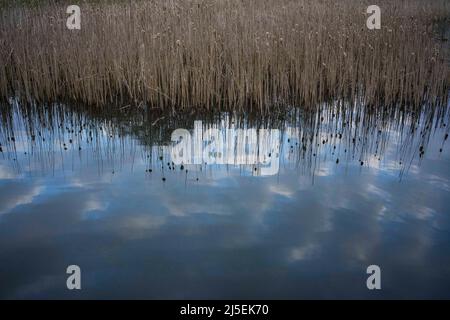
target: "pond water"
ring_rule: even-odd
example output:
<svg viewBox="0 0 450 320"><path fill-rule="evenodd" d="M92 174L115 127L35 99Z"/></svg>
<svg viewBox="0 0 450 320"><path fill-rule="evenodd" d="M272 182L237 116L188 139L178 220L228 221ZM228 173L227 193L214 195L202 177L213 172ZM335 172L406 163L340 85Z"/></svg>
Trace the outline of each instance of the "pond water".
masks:
<svg viewBox="0 0 450 320"><path fill-rule="evenodd" d="M64 298L243 299L352 298L450 298L450 152L448 142L448 116L431 112L416 118L393 114L385 116L365 114L357 110L323 109L311 116L295 112L286 117L259 119L248 116L223 113L209 117L194 115L175 117L165 116L151 117L145 113L119 115L52 107L37 111L14 105L2 112L0 141L0 298ZM66 267L77 264L82 269L82 290L66 289ZM382 290L367 290L367 270L371 264L381 268Z"/></svg>

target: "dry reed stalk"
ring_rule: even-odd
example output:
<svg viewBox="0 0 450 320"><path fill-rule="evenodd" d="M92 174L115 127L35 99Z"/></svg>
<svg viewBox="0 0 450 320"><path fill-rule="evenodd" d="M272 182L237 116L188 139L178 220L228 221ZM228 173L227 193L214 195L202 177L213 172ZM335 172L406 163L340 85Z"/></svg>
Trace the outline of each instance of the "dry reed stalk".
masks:
<svg viewBox="0 0 450 320"><path fill-rule="evenodd" d="M66 17L64 5L22 6L4 9L0 14L0 95L4 100L16 95L27 101L48 102L70 100L104 107L129 104L146 105L172 111L200 108L208 110L228 109L270 112L280 106L302 106L307 109L316 108L318 103L335 99L354 101L361 98L366 106L396 105L414 109L426 102L446 104L449 83L448 48L432 31L436 22L449 23L450 4L443 0L422 1L416 0L398 2L380 0L378 5L382 8L382 30L370 31L366 27L365 1L247 0L165 0L139 1L111 2L104 4L82 4L82 30L72 32L65 27Z"/></svg>

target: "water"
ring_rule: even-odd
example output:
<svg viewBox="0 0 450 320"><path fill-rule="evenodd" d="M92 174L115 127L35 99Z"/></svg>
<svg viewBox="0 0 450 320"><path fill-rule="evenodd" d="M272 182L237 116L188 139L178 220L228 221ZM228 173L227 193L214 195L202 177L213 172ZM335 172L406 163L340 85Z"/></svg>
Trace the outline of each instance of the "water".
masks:
<svg viewBox="0 0 450 320"><path fill-rule="evenodd" d="M392 114L383 117L364 114L357 110L347 112L325 109L314 115L294 114L269 120L223 113L209 117L194 115L177 117L102 113L50 107L42 112L15 106L2 113L0 139L0 298L202 298L206 299L357 298L450 298L450 152L448 142L448 115L425 113L418 118ZM66 287L66 267L73 264L80 266L82 273L82 290L69 291ZM382 290L370 291L366 286L368 265L380 265Z"/></svg>

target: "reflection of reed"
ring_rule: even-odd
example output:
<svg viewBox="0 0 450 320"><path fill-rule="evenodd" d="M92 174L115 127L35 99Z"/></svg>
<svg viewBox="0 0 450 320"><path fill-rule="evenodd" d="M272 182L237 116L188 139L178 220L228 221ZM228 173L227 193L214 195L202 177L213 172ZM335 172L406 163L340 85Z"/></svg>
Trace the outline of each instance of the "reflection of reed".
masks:
<svg viewBox="0 0 450 320"><path fill-rule="evenodd" d="M441 151L448 134L449 109L424 108L420 115L413 113L382 111L374 113L365 112L363 107L342 106L338 104L323 106L318 112L306 113L295 109L281 117L257 117L246 114L192 114L184 116L160 116L144 110L134 112L122 111L105 113L95 109L82 109L57 105L42 107L25 106L14 103L2 106L0 138L1 153L3 158L7 158L19 172L42 173L78 170L95 165L100 173L110 169L112 174L129 167L132 171L136 163L145 164L145 173L151 175L159 171L164 182L168 173L184 173L183 179L198 179L198 172L206 173L216 169L221 164L227 167L241 167L240 172L250 175L264 175L263 171L272 152L279 151L279 165L281 169L299 170L303 175L319 172L324 165L374 167L383 167L384 156L388 157L389 165L394 166L401 176L406 172L414 159L422 160L431 139L442 139ZM256 160L247 161L248 153L226 160L205 162L202 152L199 157L200 161L180 161L173 158L175 144L171 140L171 135L177 128L185 128L193 136L198 129L201 135L213 128L224 134L230 128L254 130L259 135L254 139L257 150L246 151L251 148L242 141L228 149L234 152L238 147L247 152L255 152ZM194 129L194 122L200 119L202 124L200 128ZM276 136L279 141L268 141ZM161 119L155 126L155 119ZM262 132L269 133L263 137ZM220 156L230 156L226 153Z"/></svg>
<svg viewBox="0 0 450 320"><path fill-rule="evenodd" d="M361 96L366 106L393 105L420 107L424 100L434 103L447 97L448 75L447 54L442 35L435 35L436 24L445 26L449 16L448 2L439 0L401 2L381 0L376 3L383 8L382 29L374 32L366 29L365 7L358 1L349 0L333 1L250 0L246 1L157 0L153 1L121 1L98 4L82 3L82 30L71 32L65 28L65 6L42 5L37 8L2 8L0 22L0 97L19 96L25 100L42 102L68 100L108 107L114 104L126 108L137 105L177 111L195 108L273 112L282 106L291 105L312 107L321 102L343 98L352 101Z"/></svg>

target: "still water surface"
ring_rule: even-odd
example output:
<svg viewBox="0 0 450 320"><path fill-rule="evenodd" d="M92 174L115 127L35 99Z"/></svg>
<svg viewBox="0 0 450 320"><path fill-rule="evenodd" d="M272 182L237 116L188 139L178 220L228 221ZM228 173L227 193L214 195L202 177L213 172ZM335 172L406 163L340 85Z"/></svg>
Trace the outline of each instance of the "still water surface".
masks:
<svg viewBox="0 0 450 320"><path fill-rule="evenodd" d="M28 113L19 107L3 115L0 137L0 298L206 298L294 299L299 298L450 298L450 152L447 139L449 117L423 116L416 126L408 118L378 121L360 114L355 117L325 111L306 121L301 114L282 120L256 121L225 113L213 119L191 116L177 122L164 117L149 120L145 116L116 118L72 111ZM66 267L72 264L80 265L82 272L82 291L69 291L66 287ZM382 291L368 291L366 268L373 264L380 265L382 273Z"/></svg>

